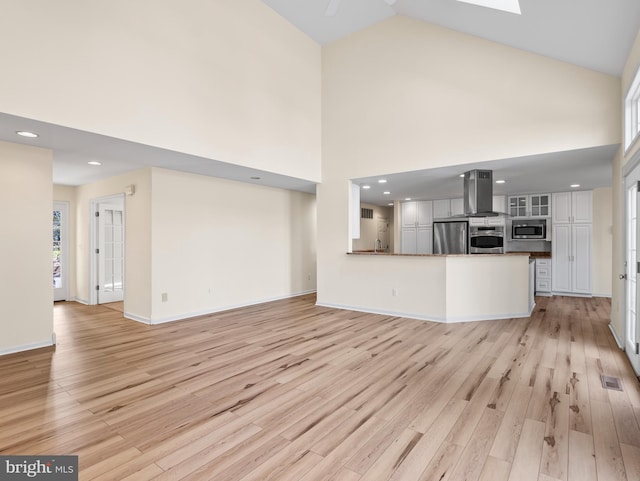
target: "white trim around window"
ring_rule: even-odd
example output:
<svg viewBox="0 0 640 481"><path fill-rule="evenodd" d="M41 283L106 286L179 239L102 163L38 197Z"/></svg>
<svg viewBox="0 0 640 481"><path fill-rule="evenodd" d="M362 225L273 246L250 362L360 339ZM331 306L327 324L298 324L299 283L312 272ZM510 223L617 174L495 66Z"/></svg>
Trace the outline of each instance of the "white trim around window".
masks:
<svg viewBox="0 0 640 481"><path fill-rule="evenodd" d="M636 73L625 97L624 106L624 135L625 153L635 143L640 133L640 67L636 72Z"/></svg>

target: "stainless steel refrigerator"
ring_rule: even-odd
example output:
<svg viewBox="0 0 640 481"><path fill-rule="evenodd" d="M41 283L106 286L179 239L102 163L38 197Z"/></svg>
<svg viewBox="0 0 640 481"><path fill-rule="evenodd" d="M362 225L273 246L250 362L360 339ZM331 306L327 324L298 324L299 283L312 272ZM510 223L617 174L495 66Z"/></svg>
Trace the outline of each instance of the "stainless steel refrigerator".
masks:
<svg viewBox="0 0 640 481"><path fill-rule="evenodd" d="M433 254L468 254L468 221L453 220L451 221L435 221L433 224Z"/></svg>

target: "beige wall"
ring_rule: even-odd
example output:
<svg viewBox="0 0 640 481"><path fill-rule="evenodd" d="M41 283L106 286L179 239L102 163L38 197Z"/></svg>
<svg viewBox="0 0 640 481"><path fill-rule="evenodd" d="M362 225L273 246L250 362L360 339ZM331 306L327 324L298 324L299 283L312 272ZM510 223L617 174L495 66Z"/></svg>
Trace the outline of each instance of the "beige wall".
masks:
<svg viewBox="0 0 640 481"><path fill-rule="evenodd" d="M89 289L96 283L90 279L91 237L91 201L99 198L121 194L127 185L135 184L135 195L125 197L125 308L125 312L137 318L148 319L151 315L151 299L150 295L151 277L151 168L141 170L78 187L77 191L76 244L77 261L76 270L76 300L87 303L90 299Z"/></svg>
<svg viewBox="0 0 640 481"><path fill-rule="evenodd" d="M366 298L384 311L405 310L391 295L393 284L382 268L377 275L359 274L364 263L376 263L377 259L365 259L354 262L347 258L348 220L348 179L450 165L620 143L620 81L613 77L403 17L397 16L323 48L323 182L318 188L318 300L323 304L362 305ZM379 289L381 297L373 299Z"/></svg>
<svg viewBox="0 0 640 481"><path fill-rule="evenodd" d="M388 230L388 238L389 252L393 252L394 246L394 236L393 207L385 207L364 203L360 203L361 208L368 208L373 209L373 219L360 218L360 238L352 240L352 250L369 250L374 248L374 244L378 238L378 219L386 219L389 225Z"/></svg>
<svg viewBox="0 0 640 481"><path fill-rule="evenodd" d="M0 280L0 354L20 350L51 345L53 333L52 244L52 151L4 142L0 142L0 201L3 207L2 266L2 276Z"/></svg>
<svg viewBox="0 0 640 481"><path fill-rule="evenodd" d="M108 2L65 0L64 5L46 0L31 0L24 2L3 2L0 18L0 55L3 69L0 78L0 104L3 112L191 154L315 181L320 181L321 107L321 47L259 0L189 0L179 3L163 0L113 0Z"/></svg>
<svg viewBox="0 0 640 481"><path fill-rule="evenodd" d="M66 274L68 277L69 299L72 300L77 297L76 286L76 249L77 229L76 216L77 204L76 200L77 192L77 186L53 185L53 201L66 202L69 206L69 217L67 221L68 229L68 246L69 252L67 253L68 259L68 271Z"/></svg>
<svg viewBox="0 0 640 481"><path fill-rule="evenodd" d="M153 172L152 215L152 322L160 322L298 294L316 289L315 244L315 196L303 193L154 168ZM167 293L168 302L162 302L162 293Z"/></svg>
<svg viewBox="0 0 640 481"><path fill-rule="evenodd" d="M603 296L608 297L612 295L612 275L613 223L612 192L612 188L599 188L593 190L593 213L592 236L592 291L594 296Z"/></svg>
<svg viewBox="0 0 640 481"><path fill-rule="evenodd" d="M618 143L620 139L620 86L617 78L401 16L397 16L323 48L323 176L338 172L351 178L436 167Z"/></svg>

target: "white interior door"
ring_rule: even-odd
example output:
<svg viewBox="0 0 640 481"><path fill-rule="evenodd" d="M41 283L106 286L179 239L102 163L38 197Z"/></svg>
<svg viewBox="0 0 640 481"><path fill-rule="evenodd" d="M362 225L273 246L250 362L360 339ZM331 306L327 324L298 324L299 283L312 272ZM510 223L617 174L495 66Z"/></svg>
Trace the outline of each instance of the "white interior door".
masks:
<svg viewBox="0 0 640 481"><path fill-rule="evenodd" d="M125 237L124 226L124 207L114 204L101 203L98 207L98 263L98 304L120 301L124 301L124 241Z"/></svg>
<svg viewBox="0 0 640 481"><path fill-rule="evenodd" d="M54 202L53 207L52 240L52 247L53 289L54 301L60 301L68 299L68 219L68 204L63 202Z"/></svg>
<svg viewBox="0 0 640 481"><path fill-rule="evenodd" d="M626 220L625 224L626 230L626 278L625 335L624 348L636 373L640 375L640 356L638 347L639 337L638 297L638 248L639 230L638 215L639 210L638 203L638 183L640 179L640 167L636 167L626 179Z"/></svg>

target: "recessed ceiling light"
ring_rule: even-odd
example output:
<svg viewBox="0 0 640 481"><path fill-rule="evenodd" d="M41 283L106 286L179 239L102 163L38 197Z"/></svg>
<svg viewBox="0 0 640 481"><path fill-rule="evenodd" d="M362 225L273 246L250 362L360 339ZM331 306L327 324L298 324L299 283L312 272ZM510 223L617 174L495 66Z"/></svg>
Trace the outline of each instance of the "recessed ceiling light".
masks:
<svg viewBox="0 0 640 481"><path fill-rule="evenodd" d="M389 191L384 191L383 194L385 195L389 195L392 193Z"/></svg>
<svg viewBox="0 0 640 481"><path fill-rule="evenodd" d="M517 14L521 14L521 8L520 10L519 0L457 0L460 2L471 4L484 7L502 11Z"/></svg>
<svg viewBox="0 0 640 481"><path fill-rule="evenodd" d="M102 165L102 163L98 161L88 161L90 162L86 162L90 165L98 166Z"/></svg>
<svg viewBox="0 0 640 481"><path fill-rule="evenodd" d="M405 201L409 201L412 199L408 197L409 198L405 198Z"/></svg>
<svg viewBox="0 0 640 481"><path fill-rule="evenodd" d="M16 134L22 136L22 137L35 138L39 137L39 134L33 132L27 131L16 131Z"/></svg>
<svg viewBox="0 0 640 481"><path fill-rule="evenodd" d="M387 180L385 179L379 179L378 182L379 183L383 184L387 182Z"/></svg>
<svg viewBox="0 0 640 481"><path fill-rule="evenodd" d="M580 187L580 184L571 184L570 186L571 188L575 188Z"/></svg>
<svg viewBox="0 0 640 481"><path fill-rule="evenodd" d="M499 184L503 184L507 181L503 180L496 180L496 182L494 183Z"/></svg>
<svg viewBox="0 0 640 481"><path fill-rule="evenodd" d="M463 178L464 176L464 174L460 174L459 177Z"/></svg>
<svg viewBox="0 0 640 481"><path fill-rule="evenodd" d="M257 176L251 176L250 179L253 180L261 180L261 177Z"/></svg>
<svg viewBox="0 0 640 481"><path fill-rule="evenodd" d="M364 185L363 184L362 189L369 189L371 188L370 185Z"/></svg>
<svg viewBox="0 0 640 481"><path fill-rule="evenodd" d="M386 204L389 206L393 206L395 204L391 203Z"/></svg>

